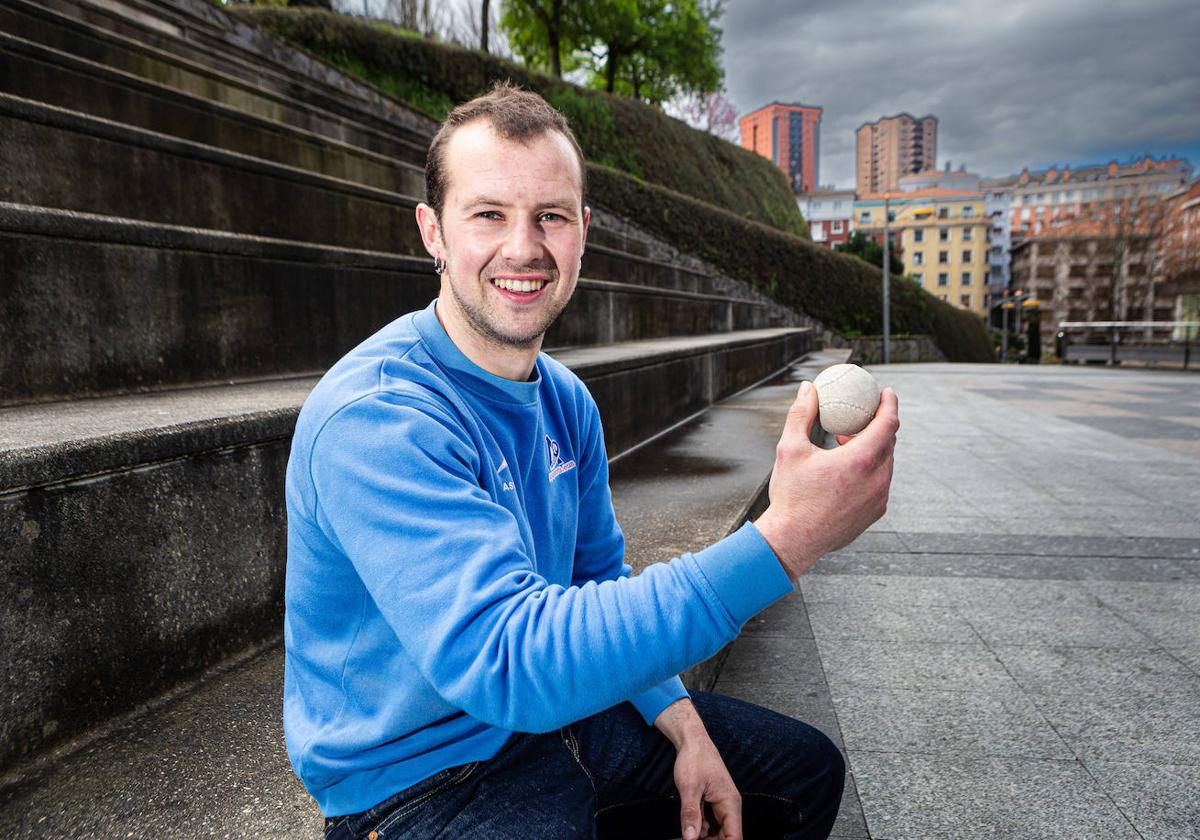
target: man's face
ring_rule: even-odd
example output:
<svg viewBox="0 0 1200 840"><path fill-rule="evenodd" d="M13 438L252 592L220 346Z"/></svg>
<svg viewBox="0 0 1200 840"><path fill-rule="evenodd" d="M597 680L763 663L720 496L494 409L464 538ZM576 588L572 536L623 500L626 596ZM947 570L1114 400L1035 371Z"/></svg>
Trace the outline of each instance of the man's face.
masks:
<svg viewBox="0 0 1200 840"><path fill-rule="evenodd" d="M567 304L576 286L589 214L581 205L581 174L577 157L565 136L552 130L523 143L500 138L485 119L458 128L446 145L444 164L447 180L443 210L435 229L429 229L430 212L418 216L427 245L444 255L447 270L442 274L442 300L452 304L438 307L441 317L467 329L487 344L526 349L537 346L542 336Z"/></svg>

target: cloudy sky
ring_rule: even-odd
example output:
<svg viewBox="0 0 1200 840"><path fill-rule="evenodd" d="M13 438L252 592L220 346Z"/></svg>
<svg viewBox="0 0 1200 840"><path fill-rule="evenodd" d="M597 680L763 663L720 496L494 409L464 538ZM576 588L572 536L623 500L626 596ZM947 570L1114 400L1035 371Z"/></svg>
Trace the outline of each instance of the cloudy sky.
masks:
<svg viewBox="0 0 1200 840"><path fill-rule="evenodd" d="M1183 155L1200 170L1200 1L1188 0L968 0L925 2L874 0L729 0L722 23L727 89L739 116L774 100L822 106L820 183L849 187L854 185L854 130L863 123L900 112L939 117L938 162L965 163L970 171L996 176L1056 163L1091 163L1146 153Z"/></svg>

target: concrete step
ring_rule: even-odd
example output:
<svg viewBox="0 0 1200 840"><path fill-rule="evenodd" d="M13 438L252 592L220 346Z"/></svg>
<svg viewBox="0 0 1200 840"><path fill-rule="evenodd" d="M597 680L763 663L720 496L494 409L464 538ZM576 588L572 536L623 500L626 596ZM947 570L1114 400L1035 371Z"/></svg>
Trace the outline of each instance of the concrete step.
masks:
<svg viewBox="0 0 1200 840"><path fill-rule="evenodd" d="M417 163L409 163L275 120L261 117L199 95L193 94L5 33L0 33L0 92L64 108L124 124L391 191L407 191L423 180L423 153Z"/></svg>
<svg viewBox="0 0 1200 840"><path fill-rule="evenodd" d="M278 631L284 556L283 478L294 419L315 379L302 378L0 409L0 549L0 589L14 594L4 620L3 713L0 717L0 766L9 764L159 694L173 684ZM704 410L708 405L776 372L809 349L812 334L802 329L776 329L628 343L555 354L588 384L605 418L607 450L616 456Z"/></svg>
<svg viewBox="0 0 1200 840"><path fill-rule="evenodd" d="M103 27L128 19L111 11L126 8L119 2L110 3L108 12L88 2L0 0L0 31L118 70L265 118L295 126L340 141L422 166L428 141L437 127L433 121L395 102L378 91L250 27L228 18L231 25L272 41L272 61L247 70L242 79L227 72L231 66L220 51L202 50L203 63L144 42L156 38L143 26L134 26L133 38ZM175 50L185 49L178 32L172 32L163 43ZM271 81L283 71L283 80L272 86Z"/></svg>
<svg viewBox="0 0 1200 840"><path fill-rule="evenodd" d="M152 837L165 835L217 837L270 836L292 838L319 836L322 821L313 802L292 774L284 751L280 717L282 650L270 644L259 655L231 662L189 690L155 702L150 709L121 719L31 766L24 766L0 782L0 834L14 838L43 836L48 830L65 837ZM775 445L796 385L783 382L761 386L719 403L700 416L613 462L611 479L618 516L627 537L627 559L638 573L649 564L704 547L761 512ZM684 675L692 689L710 689L723 652Z"/></svg>
<svg viewBox="0 0 1200 840"><path fill-rule="evenodd" d="M11 280L0 288L0 316L9 327L0 352L0 405L4 405L321 372L359 341L402 313L420 308L437 294L438 282L428 259L163 225L0 202L0 265ZM696 335L787 325L789 312L767 302L584 277L570 305L551 330L546 347L561 348L663 337ZM606 257L614 274L622 264L669 276L681 272L649 260L613 254Z"/></svg>
<svg viewBox="0 0 1200 840"><path fill-rule="evenodd" d="M0 93L0 128L7 140L0 148L0 200L125 218L396 253L425 254L412 214L424 181L414 173L404 195L350 182Z"/></svg>
<svg viewBox="0 0 1200 840"><path fill-rule="evenodd" d="M425 181L415 168L404 172L405 190L384 190L6 94L0 93L0 129L9 141L0 147L0 201L128 219L304 242L426 257L413 216ZM701 270L626 251L626 247L649 251L650 245L622 231L607 232L598 224L592 231L583 263L584 275L610 280L729 295L730 283L720 286ZM744 299L766 301L743 288Z"/></svg>

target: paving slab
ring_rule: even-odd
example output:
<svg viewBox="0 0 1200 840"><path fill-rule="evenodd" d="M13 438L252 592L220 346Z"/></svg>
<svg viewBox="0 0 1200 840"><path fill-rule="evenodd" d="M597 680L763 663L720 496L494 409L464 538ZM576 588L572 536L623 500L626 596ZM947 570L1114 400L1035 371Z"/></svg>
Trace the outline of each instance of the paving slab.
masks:
<svg viewBox="0 0 1200 840"><path fill-rule="evenodd" d="M1060 760L877 753L851 750L850 756L872 840L995 840L999 838L1037 838L1041 840L1138 840L1140 834L1086 770L1074 761Z"/></svg>
<svg viewBox="0 0 1200 840"><path fill-rule="evenodd" d="M725 687L759 695L814 720L835 720L856 784L866 831L872 840L1011 837L1070 838L1200 837L1200 790L1195 773L1200 746L1200 455L1200 377L1167 372L998 366L896 365L872 371L900 394L902 423L888 514L855 542L823 559L798 585L825 681L824 687L769 675L768 645L795 645L800 605L763 614L751 629L756 642ZM814 708L827 695L831 710Z"/></svg>
<svg viewBox="0 0 1200 840"><path fill-rule="evenodd" d="M1200 789L1200 766L1156 765L1138 763L1092 762L1088 769L1100 787L1120 807L1144 840L1200 840L1200 806L1195 801L1195 792Z"/></svg>

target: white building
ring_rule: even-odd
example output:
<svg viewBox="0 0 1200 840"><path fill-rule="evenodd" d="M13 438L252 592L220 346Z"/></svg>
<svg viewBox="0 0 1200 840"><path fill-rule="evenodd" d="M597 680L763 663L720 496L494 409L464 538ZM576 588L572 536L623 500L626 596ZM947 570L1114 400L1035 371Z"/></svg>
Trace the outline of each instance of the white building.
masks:
<svg viewBox="0 0 1200 840"><path fill-rule="evenodd" d="M812 242L830 247L848 242L855 196L854 190L839 190L827 188L811 192L797 194L797 203L802 214L808 223Z"/></svg>

